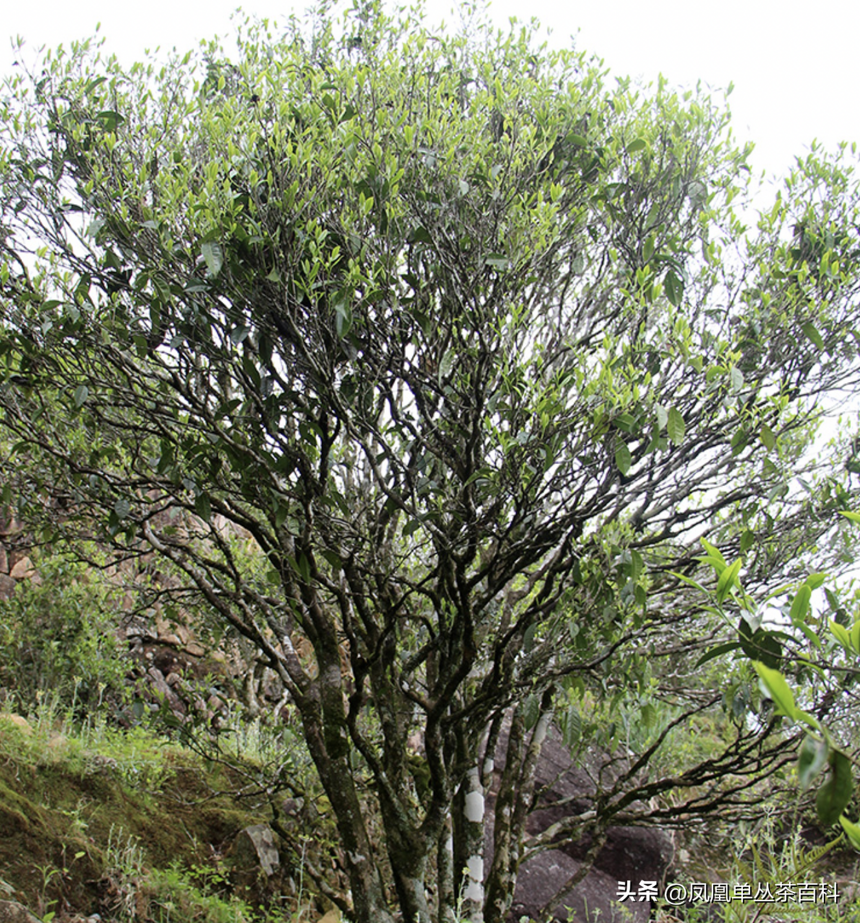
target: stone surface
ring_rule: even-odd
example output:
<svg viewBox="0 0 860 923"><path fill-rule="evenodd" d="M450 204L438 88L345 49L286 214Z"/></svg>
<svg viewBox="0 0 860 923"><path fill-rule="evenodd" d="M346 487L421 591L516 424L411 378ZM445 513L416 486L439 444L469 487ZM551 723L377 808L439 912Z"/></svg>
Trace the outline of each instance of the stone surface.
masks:
<svg viewBox="0 0 860 923"><path fill-rule="evenodd" d="M6 574L0 574L0 599L9 599L13 594L18 582Z"/></svg>
<svg viewBox="0 0 860 923"><path fill-rule="evenodd" d="M274 834L268 824L258 824L243 829L237 838L235 856L235 861L237 868L241 867L244 872L256 867L262 870L268 878L274 875L280 868L280 858L274 842Z"/></svg>
<svg viewBox="0 0 860 923"><path fill-rule="evenodd" d="M42 923L39 919L20 903L13 901L0 900L0 923Z"/></svg>
<svg viewBox="0 0 860 923"><path fill-rule="evenodd" d="M35 570L29 557L21 557L12 567L8 575L16 580L23 580L32 578L35 574Z"/></svg>
<svg viewBox="0 0 860 923"><path fill-rule="evenodd" d="M28 735L32 734L32 728L28 721L23 717L19 715L7 713L0 713L0 721L7 722L17 727L22 732Z"/></svg>
<svg viewBox="0 0 860 923"><path fill-rule="evenodd" d="M184 704L173 689L167 683L164 675L157 667L153 666L147 670L147 675L151 682L153 688L164 697L168 705L175 714L184 714L186 709Z"/></svg>
<svg viewBox="0 0 860 923"><path fill-rule="evenodd" d="M652 909L650 901L615 901L619 882L630 881L633 892L638 891L639 881L657 881L659 890L675 853L669 833L653 828L614 827L609 829L606 843L585 878L573 890L565 891L564 886L579 870L591 844L591 838L585 835L576 840L561 838L554 848L533 856L521 865L510 919L515 922L523 916L534 916L556 894L560 894L553 909L554 919L560 921L571 919L580 923L647 923ZM537 789L544 789L535 811L529 818L527 831L534 836L566 816L589 809L594 792L592 776L574 764L566 747L551 735L545 741L536 775ZM503 766L507 735L503 733L496 759L498 770ZM490 810L486 832L488 857L492 848L492 814Z"/></svg>
<svg viewBox="0 0 860 923"><path fill-rule="evenodd" d="M15 519L8 509L0 510L0 536L7 536L17 534L23 530L23 525Z"/></svg>
<svg viewBox="0 0 860 923"><path fill-rule="evenodd" d="M553 919L561 921L571 920L578 923L626 923L649 920L648 902L637 904L628 903L620 904L613 900L619 884L615 878L593 867L584 880L574 889L557 898L553 911ZM560 883L571 879L582 863L569 857L559 850L549 850L524 865L520 872L516 896L512 907L511 920L519 920L521 916L530 916L557 894Z"/></svg>

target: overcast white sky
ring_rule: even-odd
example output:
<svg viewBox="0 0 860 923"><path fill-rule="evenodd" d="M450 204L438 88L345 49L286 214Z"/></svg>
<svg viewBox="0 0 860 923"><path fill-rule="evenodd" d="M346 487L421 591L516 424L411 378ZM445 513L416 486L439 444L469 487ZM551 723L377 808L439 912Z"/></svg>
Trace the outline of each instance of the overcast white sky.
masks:
<svg viewBox="0 0 860 923"><path fill-rule="evenodd" d="M602 57L614 74L640 76L652 81L661 71L673 84L693 84L699 78L714 87L736 86L730 101L737 136L757 142L753 165L770 173L782 173L815 137L831 148L840 140L860 141L860 69L857 46L860 35L860 4L855 0L726 0L705 4L682 0L614 0L610 3L495 0L489 12L502 25L514 14L521 19L535 16L552 31L551 41L565 47L575 35L577 48ZM146 47L189 49L200 39L231 32L230 17L237 0L151 0L132 2L117 0L7 0L2 26L7 36L23 35L32 51L41 44L53 45L92 34L98 21L109 48L128 61L140 57ZM246 0L241 7L252 14L278 20L306 7L306 0ZM428 0L433 17L452 21L452 0ZM0 34L0 70L7 71L13 59L9 42Z"/></svg>

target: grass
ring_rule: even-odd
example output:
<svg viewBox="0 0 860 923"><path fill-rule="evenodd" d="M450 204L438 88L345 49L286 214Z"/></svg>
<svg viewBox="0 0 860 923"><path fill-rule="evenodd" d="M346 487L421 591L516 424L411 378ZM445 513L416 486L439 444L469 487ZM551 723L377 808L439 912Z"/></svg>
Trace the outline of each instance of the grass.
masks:
<svg viewBox="0 0 860 923"><path fill-rule="evenodd" d="M296 899L288 906L262 900L265 888L243 890L251 902L233 897L228 849L243 827L268 820L267 806L212 793L234 789L229 769L206 761L144 728L116 729L99 720L76 726L45 701L28 716L29 730L0 717L0 899L15 899L53 923L75 915L99 914L115 923L200 923L239 923L259 919L298 920Z"/></svg>

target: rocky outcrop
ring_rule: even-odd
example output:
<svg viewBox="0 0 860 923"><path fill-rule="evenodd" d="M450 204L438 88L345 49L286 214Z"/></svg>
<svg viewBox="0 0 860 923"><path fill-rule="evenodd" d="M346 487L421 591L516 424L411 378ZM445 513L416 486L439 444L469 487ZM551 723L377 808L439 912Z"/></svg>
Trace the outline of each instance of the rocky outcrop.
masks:
<svg viewBox="0 0 860 923"><path fill-rule="evenodd" d="M9 599L20 581L38 578L30 559L25 551L16 547L15 539L23 530L23 526L6 510L0 510L0 599Z"/></svg>
<svg viewBox="0 0 860 923"><path fill-rule="evenodd" d="M0 923L41 923L38 917L31 913L26 907L19 903L14 901L0 900Z"/></svg>
<svg viewBox="0 0 860 923"><path fill-rule="evenodd" d="M634 892L638 892L640 882L656 882L660 892L673 858L673 841L667 832L655 828L611 827L608 832L607 840L584 879L574 888L567 890L564 886L580 871L591 844L590 836L574 839L560 839L554 846L527 859L520 868L510 919L538 918L538 912L551 901L553 919L560 921L575 920L579 923L622 923L648 923L652 908L651 900L616 902L620 883L630 882ZM567 748L556 738L549 736L544 744L536 775L537 790L542 792L535 810L529 819L527 830L530 835L538 835L569 814L587 809L593 801L595 786L591 775L575 765ZM497 764L501 768L508 735L501 735ZM487 854L491 854L493 825L491 819L487 826Z"/></svg>
<svg viewBox="0 0 860 923"><path fill-rule="evenodd" d="M280 869L280 857L274 841L274 834L268 824L257 824L243 829L237 838L233 856L233 869L256 874L261 871L267 878L276 874Z"/></svg>

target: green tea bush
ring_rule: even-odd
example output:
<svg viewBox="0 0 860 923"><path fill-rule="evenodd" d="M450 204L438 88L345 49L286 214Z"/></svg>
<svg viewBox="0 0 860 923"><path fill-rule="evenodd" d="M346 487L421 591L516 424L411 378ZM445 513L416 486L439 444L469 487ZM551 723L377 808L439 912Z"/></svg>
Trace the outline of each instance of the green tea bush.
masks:
<svg viewBox="0 0 860 923"><path fill-rule="evenodd" d="M50 556L37 562L40 579L21 582L10 599L0 601L0 686L23 707L30 708L45 695L50 695L60 708L68 708L80 714L94 711L107 702L119 705L126 700L127 657L116 634L121 595L100 571L88 565L69 561L60 556Z"/></svg>

